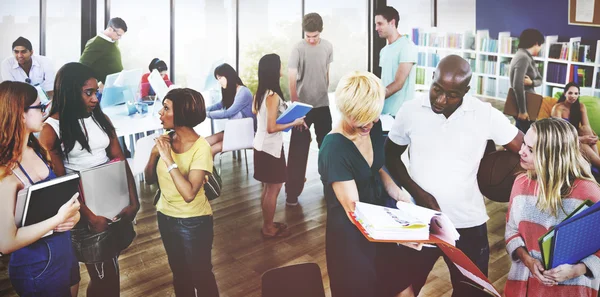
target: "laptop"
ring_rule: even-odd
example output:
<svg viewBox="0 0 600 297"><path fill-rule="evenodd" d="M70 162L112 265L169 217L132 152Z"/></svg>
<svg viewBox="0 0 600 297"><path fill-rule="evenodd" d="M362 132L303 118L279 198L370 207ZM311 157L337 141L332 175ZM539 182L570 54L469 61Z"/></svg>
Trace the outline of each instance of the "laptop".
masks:
<svg viewBox="0 0 600 297"><path fill-rule="evenodd" d="M81 181L83 202L95 215L105 217L110 220L120 213L123 208L129 205L129 191L125 163L124 159L117 161L112 161L102 165L79 171Z"/></svg>

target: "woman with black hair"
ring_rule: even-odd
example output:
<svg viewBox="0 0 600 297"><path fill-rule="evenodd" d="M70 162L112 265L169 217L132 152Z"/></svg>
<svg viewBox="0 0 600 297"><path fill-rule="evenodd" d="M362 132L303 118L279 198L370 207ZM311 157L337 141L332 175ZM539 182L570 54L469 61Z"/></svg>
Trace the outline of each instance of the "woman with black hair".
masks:
<svg viewBox="0 0 600 297"><path fill-rule="evenodd" d="M213 119L233 119L246 118L250 117L254 119L254 130L256 130L256 118L252 111L252 92L245 86L235 70L228 64L224 63L215 68L214 75L221 86L222 101L207 107L207 117ZM224 133L220 132L205 138L211 146L211 152L213 156L222 151L223 137Z"/></svg>
<svg viewBox="0 0 600 297"><path fill-rule="evenodd" d="M101 110L96 95L99 85L92 69L80 63L67 63L58 71L55 82L53 106L40 134L40 143L50 154L54 171L60 177L68 171L78 171L102 165L114 159L125 160L113 126L109 119ZM119 296L119 272L118 259L119 253L131 243L135 234L132 223L139 209L139 203L134 180L130 168L126 164L130 203L114 219L96 215L81 202L81 221L71 232L75 252L80 262L85 262L90 278L87 290L87 296Z"/></svg>
<svg viewBox="0 0 600 297"><path fill-rule="evenodd" d="M287 179L287 170L283 147L283 140L282 131L290 127L306 127L303 116L288 124L277 124L276 119L285 110L285 106L279 80L282 75L281 61L279 56L275 54L267 54L260 59L258 67L258 86L253 105L253 112L257 114L257 129L254 141L254 178L264 184L261 196L261 202L263 218L263 225L261 232L263 238L270 238L285 237L291 235L286 224L273 221L275 213L277 198L283 184Z"/></svg>
<svg viewBox="0 0 600 297"><path fill-rule="evenodd" d="M584 156L589 160L591 164L597 168L600 168L600 158L596 144L598 140L598 136L594 134L589 121L587 110L585 105L581 104L579 100L580 88L578 84L574 82L569 82L564 88L563 93L558 101L552 109L551 115L552 117L561 118L571 123L578 130L580 144L581 144L580 148Z"/></svg>
<svg viewBox="0 0 600 297"><path fill-rule="evenodd" d="M159 72L168 87L172 84L167 73L168 69L166 63L158 58L153 58L148 67L150 73L147 73L142 76L140 88L140 94L142 98L146 97L150 95L156 95L149 83L148 78L151 72L155 69Z"/></svg>

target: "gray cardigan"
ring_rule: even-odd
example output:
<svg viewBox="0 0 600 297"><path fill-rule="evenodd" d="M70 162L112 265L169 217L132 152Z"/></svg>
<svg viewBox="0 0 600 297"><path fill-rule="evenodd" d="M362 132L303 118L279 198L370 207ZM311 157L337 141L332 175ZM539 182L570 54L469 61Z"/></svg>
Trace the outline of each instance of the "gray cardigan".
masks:
<svg viewBox="0 0 600 297"><path fill-rule="evenodd" d="M539 72L531 55L526 49L520 48L511 61L509 74L511 86L515 92L518 108L520 113L524 113L527 112L526 105L526 97L525 92L535 93L535 87L542 85L542 77ZM525 75L529 76L533 82L533 85L529 86L524 86L524 80Z"/></svg>

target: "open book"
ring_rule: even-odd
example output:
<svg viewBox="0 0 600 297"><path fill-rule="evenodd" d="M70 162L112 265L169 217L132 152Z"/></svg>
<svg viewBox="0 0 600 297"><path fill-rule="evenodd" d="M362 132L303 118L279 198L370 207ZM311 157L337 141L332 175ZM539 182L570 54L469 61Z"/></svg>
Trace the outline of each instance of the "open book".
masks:
<svg viewBox="0 0 600 297"><path fill-rule="evenodd" d="M367 240L374 242L392 242L397 243L410 242L431 243L436 245L454 264L462 274L472 282L468 284L492 296L501 297L499 293L487 278L469 258L459 249L454 246L460 235L450 220L443 213L404 202L397 202L397 209L369 204L356 201L355 213L350 213L350 218Z"/></svg>
<svg viewBox="0 0 600 297"><path fill-rule="evenodd" d="M395 242L406 241L404 242L424 241L429 240L430 235L435 235L440 239L454 246L459 237L459 234L450 220L443 213L415 205L411 203L399 202L397 204L398 209L390 208L361 202L357 202L354 214L356 220L370 237L376 240L390 240Z"/></svg>

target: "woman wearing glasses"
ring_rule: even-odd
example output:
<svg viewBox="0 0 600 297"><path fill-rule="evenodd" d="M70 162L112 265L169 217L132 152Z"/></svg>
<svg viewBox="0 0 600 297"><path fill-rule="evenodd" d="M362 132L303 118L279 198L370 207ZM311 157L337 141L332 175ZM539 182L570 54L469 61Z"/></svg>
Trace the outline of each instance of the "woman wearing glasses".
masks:
<svg viewBox="0 0 600 297"><path fill-rule="evenodd" d="M58 176L63 175L68 171L78 171L98 166L115 159L125 160L113 126L108 118L99 107L96 95L98 84L96 77L91 68L79 63L68 63L58 71L55 86L55 96L52 108L40 135L40 141L43 147L50 152L54 169ZM119 296L119 272L118 259L119 253L131 243L135 234L131 223L140 208L133 176L127 164L126 166L130 203L114 219L96 215L83 204L81 208L82 220L73 230L72 240L78 260L85 263L90 277L90 282L87 289L87 296Z"/></svg>
<svg viewBox="0 0 600 297"><path fill-rule="evenodd" d="M564 88L563 93L557 103L553 108L551 113L552 117L561 118L569 122L577 129L581 146L581 150L584 156L589 160L591 164L597 168L600 168L600 159L597 146L598 137L591 128L587 110L585 105L581 104L579 100L580 90L579 85L573 82L569 82Z"/></svg>
<svg viewBox="0 0 600 297"><path fill-rule="evenodd" d="M14 289L21 296L53 296L62 297L70 295L70 286L79 283L79 267L72 250L70 231L79 220L79 205L77 194L61 207L55 216L39 223L23 227L16 227L14 215L17 192L30 185L52 179L57 176L49 165L49 156L47 151L41 146L33 134L42 130L45 105L41 104L35 88L25 83L6 81L0 84L0 113L2 117L0 124L0 192L2 196L0 200L0 252L6 254L10 253L9 276ZM51 231L55 231L51 236L41 237Z"/></svg>

